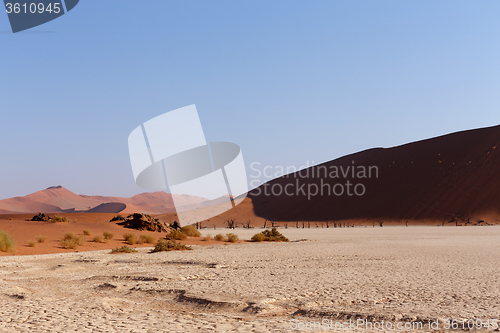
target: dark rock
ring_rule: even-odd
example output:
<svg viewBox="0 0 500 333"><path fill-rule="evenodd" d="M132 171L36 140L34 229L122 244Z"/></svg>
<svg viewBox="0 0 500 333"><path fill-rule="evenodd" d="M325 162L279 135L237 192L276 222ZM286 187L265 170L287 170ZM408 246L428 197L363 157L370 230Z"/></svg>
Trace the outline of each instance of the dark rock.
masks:
<svg viewBox="0 0 500 333"><path fill-rule="evenodd" d="M169 224L161 221L158 219L146 214L139 213L135 213L129 215L122 224L126 227L132 229L152 231L163 232L168 232L172 229Z"/></svg>
<svg viewBox="0 0 500 333"><path fill-rule="evenodd" d="M42 213L38 213L38 214L32 217L29 221L49 221L51 218Z"/></svg>

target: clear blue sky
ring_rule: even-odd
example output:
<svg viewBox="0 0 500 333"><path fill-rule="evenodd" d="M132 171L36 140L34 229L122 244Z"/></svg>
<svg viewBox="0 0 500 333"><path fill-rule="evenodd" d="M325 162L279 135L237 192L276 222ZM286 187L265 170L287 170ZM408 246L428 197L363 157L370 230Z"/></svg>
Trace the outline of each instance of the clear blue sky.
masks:
<svg viewBox="0 0 500 333"><path fill-rule="evenodd" d="M479 1L333 1L257 1L121 0L93 1L83 0L71 12L58 19L23 33L11 34L6 14L0 13L0 198L22 195L53 185L62 185L79 194L131 196L144 190L135 186L128 156L127 137L136 126L162 113L196 103L208 141L233 141L241 146L246 164L258 161L265 165L304 165L307 160L317 163L371 147L388 147L466 129L500 124L500 4L499 0Z"/></svg>

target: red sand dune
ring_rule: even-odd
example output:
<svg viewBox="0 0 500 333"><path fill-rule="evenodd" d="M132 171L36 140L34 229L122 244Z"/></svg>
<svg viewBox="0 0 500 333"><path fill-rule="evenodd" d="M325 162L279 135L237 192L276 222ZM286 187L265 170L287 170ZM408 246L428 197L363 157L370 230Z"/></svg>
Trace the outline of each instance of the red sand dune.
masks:
<svg viewBox="0 0 500 333"><path fill-rule="evenodd" d="M416 221L435 220L447 221L459 217L495 223L500 221L500 126L459 132L390 148L375 148L349 155L308 169L309 178L300 178L298 173L276 179L252 191L247 199L246 210L255 210L246 214L279 221L289 221L306 220L314 221L353 220L412 220ZM353 184L362 183L367 191L363 196L351 195L319 195L308 197L302 194L290 196L284 195L264 195L264 186L270 194L273 185L276 193L290 183L297 189L297 180L300 184L305 184L305 192L310 185L311 191L322 185L321 180L333 186L337 183L346 184L347 179ZM329 173L335 165L345 169L356 166L354 179L351 172L346 178L324 178L325 166ZM372 178L357 178L356 173L360 170L357 166L378 166L378 179L372 168ZM225 213L226 217L232 215L230 211ZM237 214L244 216L245 212L241 211Z"/></svg>
<svg viewBox="0 0 500 333"><path fill-rule="evenodd" d="M394 225L414 224L446 224L455 219L463 226L468 219L472 224L482 223L500 224L500 126L459 132L390 148L374 148L349 155L271 181L251 191L242 203L229 211L202 222L202 227L223 226L227 219L235 219L240 227L250 220L252 227L262 226L267 219L268 227L274 219L278 225L301 226L297 221L311 221L312 226L326 226L326 221L360 225L371 225L381 221ZM327 195L327 183L331 188L340 182L347 191L346 181L351 183L350 189L351 195ZM371 178L362 178L358 177L359 166L378 168L378 178L373 168ZM361 196L354 195L353 187L357 184L363 184L367 192ZM307 196L309 186L313 193L324 185L323 195ZM279 194L280 189L287 187L291 195ZM332 178L332 172L337 167L340 178ZM352 165L356 166L353 178ZM296 190L302 186L304 192ZM358 193L363 188L358 185ZM342 170L347 173L344 179ZM340 186L335 189L340 193Z"/></svg>
<svg viewBox="0 0 500 333"><path fill-rule="evenodd" d="M140 212L152 214L175 212L174 206L171 194L163 192L145 193L139 194L130 198L97 196L78 195L61 186L55 186L28 195L23 197L18 197L0 200L0 212L5 214L12 213L34 213L41 212L48 213L71 212L81 212L86 211L90 212L111 213L116 213L120 212L125 213ZM187 195L180 195L178 200L184 205L198 205L206 199Z"/></svg>

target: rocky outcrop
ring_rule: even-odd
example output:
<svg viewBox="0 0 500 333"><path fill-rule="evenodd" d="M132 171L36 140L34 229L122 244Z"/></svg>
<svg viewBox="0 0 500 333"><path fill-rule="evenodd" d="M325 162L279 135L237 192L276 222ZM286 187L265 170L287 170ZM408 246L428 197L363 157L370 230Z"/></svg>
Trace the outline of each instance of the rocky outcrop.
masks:
<svg viewBox="0 0 500 333"><path fill-rule="evenodd" d="M140 230L154 231L161 232L168 232L172 229L168 223L160 221L160 220L149 215L141 213L133 213L128 216L122 224L126 227L129 228Z"/></svg>

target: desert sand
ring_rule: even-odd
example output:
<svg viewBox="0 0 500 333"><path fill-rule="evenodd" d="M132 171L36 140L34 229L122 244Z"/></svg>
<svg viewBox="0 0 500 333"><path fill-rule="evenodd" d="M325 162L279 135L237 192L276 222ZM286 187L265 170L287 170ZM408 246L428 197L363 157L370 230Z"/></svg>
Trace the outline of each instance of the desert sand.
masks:
<svg viewBox="0 0 500 333"><path fill-rule="evenodd" d="M34 216L31 214L14 214L0 215L0 230L4 230L11 235L15 242L15 247L13 251L9 252L0 252L0 256L25 255L58 253L77 252L116 248L126 245L123 235L127 233L135 234L137 238L141 235L150 235L157 239L165 237L165 233L146 231L142 231L126 228L115 222L108 222L116 214L102 213L71 213L60 215L68 218L69 222L24 221ZM66 233L72 233L84 237L86 241L84 245L80 246L76 249L66 249L60 246L60 242ZM179 242L189 245L197 244L200 245L210 245L223 244L222 242L210 241L202 241L202 237L193 237ZM93 238L98 235L102 235L105 231L113 234L113 238L105 243L98 243L93 241ZM35 241L37 236L45 236L47 240L43 243L37 243L35 247L29 247L27 243ZM86 237L83 233L84 229L90 231L91 235ZM147 244L135 245L142 247L152 246ZM168 222L174 222L170 220L164 220Z"/></svg>
<svg viewBox="0 0 500 333"><path fill-rule="evenodd" d="M325 318L333 323L361 319L373 322L429 322L437 319L442 332L445 319L500 319L500 267L498 259L500 227L424 227L279 229L292 242L286 243L242 243L229 246L195 246L194 251L147 253L147 248L139 249L140 253L111 255L108 250L29 256L0 257L0 295L6 305L0 309L0 332L290 332L291 323L321 322ZM248 238L262 229L236 230L241 238ZM359 328L357 332L382 331Z"/></svg>

